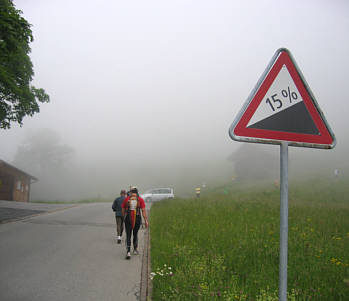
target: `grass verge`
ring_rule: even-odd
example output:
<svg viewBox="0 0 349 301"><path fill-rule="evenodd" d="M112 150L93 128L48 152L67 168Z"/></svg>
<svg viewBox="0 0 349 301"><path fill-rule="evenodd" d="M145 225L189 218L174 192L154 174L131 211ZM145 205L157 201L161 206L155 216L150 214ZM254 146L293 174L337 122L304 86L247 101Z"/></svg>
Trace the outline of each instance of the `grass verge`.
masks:
<svg viewBox="0 0 349 301"><path fill-rule="evenodd" d="M151 210L151 239L153 291L153 300L278 300L279 236L279 189L273 186L267 187L248 188L236 185L219 188L199 199L177 199L155 203ZM349 205L347 181L339 180L314 179L309 181L290 184L289 199L288 297L289 300L349 300Z"/></svg>

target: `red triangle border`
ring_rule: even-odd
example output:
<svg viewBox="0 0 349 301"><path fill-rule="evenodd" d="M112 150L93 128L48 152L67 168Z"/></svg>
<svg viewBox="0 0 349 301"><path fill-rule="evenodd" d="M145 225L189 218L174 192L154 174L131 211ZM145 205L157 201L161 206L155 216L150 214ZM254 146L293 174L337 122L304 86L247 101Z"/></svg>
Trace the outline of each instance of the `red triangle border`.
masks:
<svg viewBox="0 0 349 301"><path fill-rule="evenodd" d="M241 111L230 130L230 135L234 140L251 142L270 143L289 141L290 145L314 147L323 148L333 148L335 143L335 138L317 104L310 90L292 57L290 53L287 49L283 48L278 50L273 58L271 68L269 65L265 73L266 75L257 89L251 100L249 98L246 110L241 115ZM319 135L304 134L278 131L247 128L248 123L252 117L284 64L287 68L302 98L307 109L319 131ZM273 140L261 142L260 139ZM275 62L273 63L274 58Z"/></svg>

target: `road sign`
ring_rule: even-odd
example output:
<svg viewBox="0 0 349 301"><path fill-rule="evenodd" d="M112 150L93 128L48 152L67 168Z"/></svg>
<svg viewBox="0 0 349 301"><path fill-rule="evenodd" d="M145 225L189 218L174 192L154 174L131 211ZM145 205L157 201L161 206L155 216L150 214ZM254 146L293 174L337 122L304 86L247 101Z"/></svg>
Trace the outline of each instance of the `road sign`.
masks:
<svg viewBox="0 0 349 301"><path fill-rule="evenodd" d="M279 269L279 301L287 300L288 217L288 145L321 148L333 148L336 142L335 137L325 119L310 89L295 62L290 52L286 48L282 48L277 51L238 115L231 126L229 131L230 137L234 140L245 142L280 144L280 246Z"/></svg>
<svg viewBox="0 0 349 301"><path fill-rule="evenodd" d="M335 137L317 103L317 102L291 54L288 49L282 48L276 52L267 68L263 74L230 128L229 133L231 138L238 141L264 143L280 144L288 141L288 145L318 148L333 148L336 142Z"/></svg>

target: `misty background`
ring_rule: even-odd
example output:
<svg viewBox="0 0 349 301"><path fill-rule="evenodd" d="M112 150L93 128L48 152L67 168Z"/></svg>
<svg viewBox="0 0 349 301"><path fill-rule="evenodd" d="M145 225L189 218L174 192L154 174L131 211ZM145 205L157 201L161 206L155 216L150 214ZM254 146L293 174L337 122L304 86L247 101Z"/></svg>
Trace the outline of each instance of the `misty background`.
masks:
<svg viewBox="0 0 349 301"><path fill-rule="evenodd" d="M0 130L0 158L39 178L39 182L32 185L31 199L59 200L96 197L111 198L130 185L137 185L141 191L154 187L174 187L176 194L194 194L194 188L205 183L209 187L230 182L233 176L252 175L263 168L261 176L278 177L279 147L234 142L228 137L228 129L275 52L279 47L286 47L291 51L337 139L335 150L320 150L293 147L289 149L291 174L333 174L334 169L347 170L348 138L347 119L349 112L348 98L349 42L349 2L344 0L275 1L106 1L18 0L13 2L31 24L34 37L31 56L35 73L33 84L45 89L52 102L40 105L40 113L25 119L23 127L13 125L11 130Z"/></svg>

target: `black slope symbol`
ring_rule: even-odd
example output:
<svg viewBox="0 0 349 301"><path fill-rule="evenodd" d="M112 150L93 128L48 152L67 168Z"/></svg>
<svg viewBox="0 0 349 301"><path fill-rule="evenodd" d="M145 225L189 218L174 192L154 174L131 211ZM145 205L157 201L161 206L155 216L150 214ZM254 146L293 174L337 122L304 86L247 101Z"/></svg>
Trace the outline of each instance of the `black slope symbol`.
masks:
<svg viewBox="0 0 349 301"><path fill-rule="evenodd" d="M250 128L268 130L278 131L283 132L288 132L304 134L318 135L320 134L303 101L302 101L286 109L267 118L247 127Z"/></svg>

